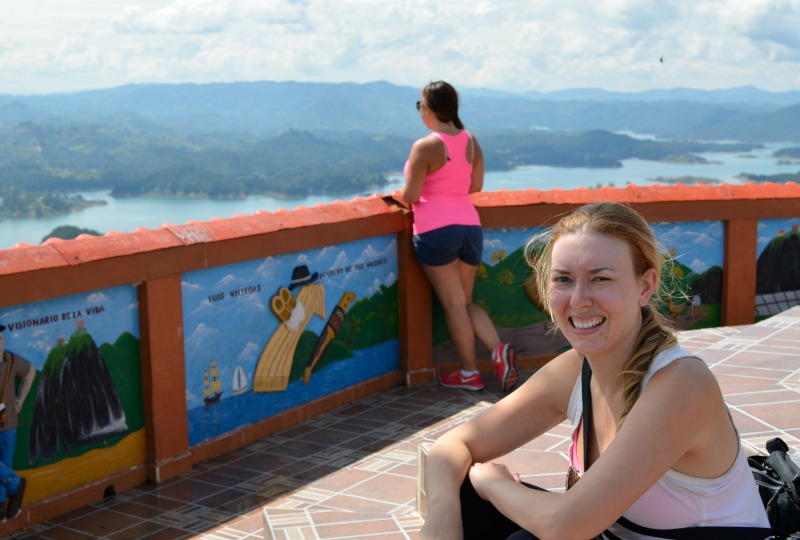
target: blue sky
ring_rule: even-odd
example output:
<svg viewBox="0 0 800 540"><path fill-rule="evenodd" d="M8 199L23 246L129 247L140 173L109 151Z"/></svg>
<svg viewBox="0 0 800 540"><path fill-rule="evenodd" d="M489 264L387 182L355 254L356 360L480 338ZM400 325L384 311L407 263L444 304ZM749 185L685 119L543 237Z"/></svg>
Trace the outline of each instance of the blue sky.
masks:
<svg viewBox="0 0 800 540"><path fill-rule="evenodd" d="M369 82L379 80L417 87L433 79L446 79L463 86L519 91L590 87L624 91L682 87L711 89L753 85L775 92L800 88L800 2L789 0L502 0L491 1L423 0L141 0L135 3L118 0L28 0L4 3L0 24L0 94L44 93L113 87L129 83L233 82L257 80L331 82Z"/></svg>
<svg viewBox="0 0 800 540"><path fill-rule="evenodd" d="M97 346L107 343L113 344L124 331L139 337L138 304L136 288L132 286L122 286L108 289L67 296L50 300L17 306L0 310L0 322L9 327L5 332L6 348L22 356L41 370L48 355L59 339L68 340L79 323L90 333Z"/></svg>

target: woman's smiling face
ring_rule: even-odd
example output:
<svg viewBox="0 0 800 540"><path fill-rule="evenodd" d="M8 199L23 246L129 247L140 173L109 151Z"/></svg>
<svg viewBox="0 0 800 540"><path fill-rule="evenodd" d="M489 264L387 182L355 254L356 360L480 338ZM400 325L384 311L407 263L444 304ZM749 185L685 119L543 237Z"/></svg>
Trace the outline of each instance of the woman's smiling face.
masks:
<svg viewBox="0 0 800 540"><path fill-rule="evenodd" d="M565 337L580 354L594 359L609 355L627 359L632 351L641 323L641 308L647 304L658 282L656 269L649 269L641 276L636 276L629 246L626 242L615 237L593 232L584 232L562 236L553 243L550 273L549 294L550 310Z"/></svg>

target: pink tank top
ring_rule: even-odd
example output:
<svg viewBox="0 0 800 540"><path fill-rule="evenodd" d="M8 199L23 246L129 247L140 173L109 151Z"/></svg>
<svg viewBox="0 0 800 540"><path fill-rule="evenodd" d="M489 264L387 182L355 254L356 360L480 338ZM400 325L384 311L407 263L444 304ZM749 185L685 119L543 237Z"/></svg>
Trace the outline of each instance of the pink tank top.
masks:
<svg viewBox="0 0 800 540"><path fill-rule="evenodd" d="M419 234L449 225L481 225L479 216L469 196L472 176L472 164L466 160L466 151L472 137L464 129L457 135L450 135L438 132L432 134L442 141L446 149L448 160L442 168L426 176L419 201L411 206L414 218L413 227L413 234ZM407 172L408 162L403 171Z"/></svg>

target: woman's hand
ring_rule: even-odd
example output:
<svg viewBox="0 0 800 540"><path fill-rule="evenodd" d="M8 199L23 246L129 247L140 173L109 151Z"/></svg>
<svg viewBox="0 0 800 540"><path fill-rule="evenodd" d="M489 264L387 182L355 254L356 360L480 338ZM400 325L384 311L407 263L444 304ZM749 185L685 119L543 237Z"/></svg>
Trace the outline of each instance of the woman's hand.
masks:
<svg viewBox="0 0 800 540"><path fill-rule="evenodd" d="M477 463L470 467L469 473L469 477L472 484L479 496L485 500L489 500L488 492L489 486L496 482L509 480L518 483L522 481L517 473L511 473L505 465L491 462L493 463Z"/></svg>

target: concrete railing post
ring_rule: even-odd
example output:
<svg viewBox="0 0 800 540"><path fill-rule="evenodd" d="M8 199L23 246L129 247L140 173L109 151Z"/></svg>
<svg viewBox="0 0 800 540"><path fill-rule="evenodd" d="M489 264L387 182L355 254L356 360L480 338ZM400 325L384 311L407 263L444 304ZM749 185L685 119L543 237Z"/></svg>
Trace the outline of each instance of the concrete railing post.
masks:
<svg viewBox="0 0 800 540"><path fill-rule="evenodd" d="M160 483L192 469L192 457L189 451L184 352L184 343L180 275L171 275L165 277L150 279L139 286L138 291L139 298L143 396L147 436L147 464L149 482Z"/></svg>

